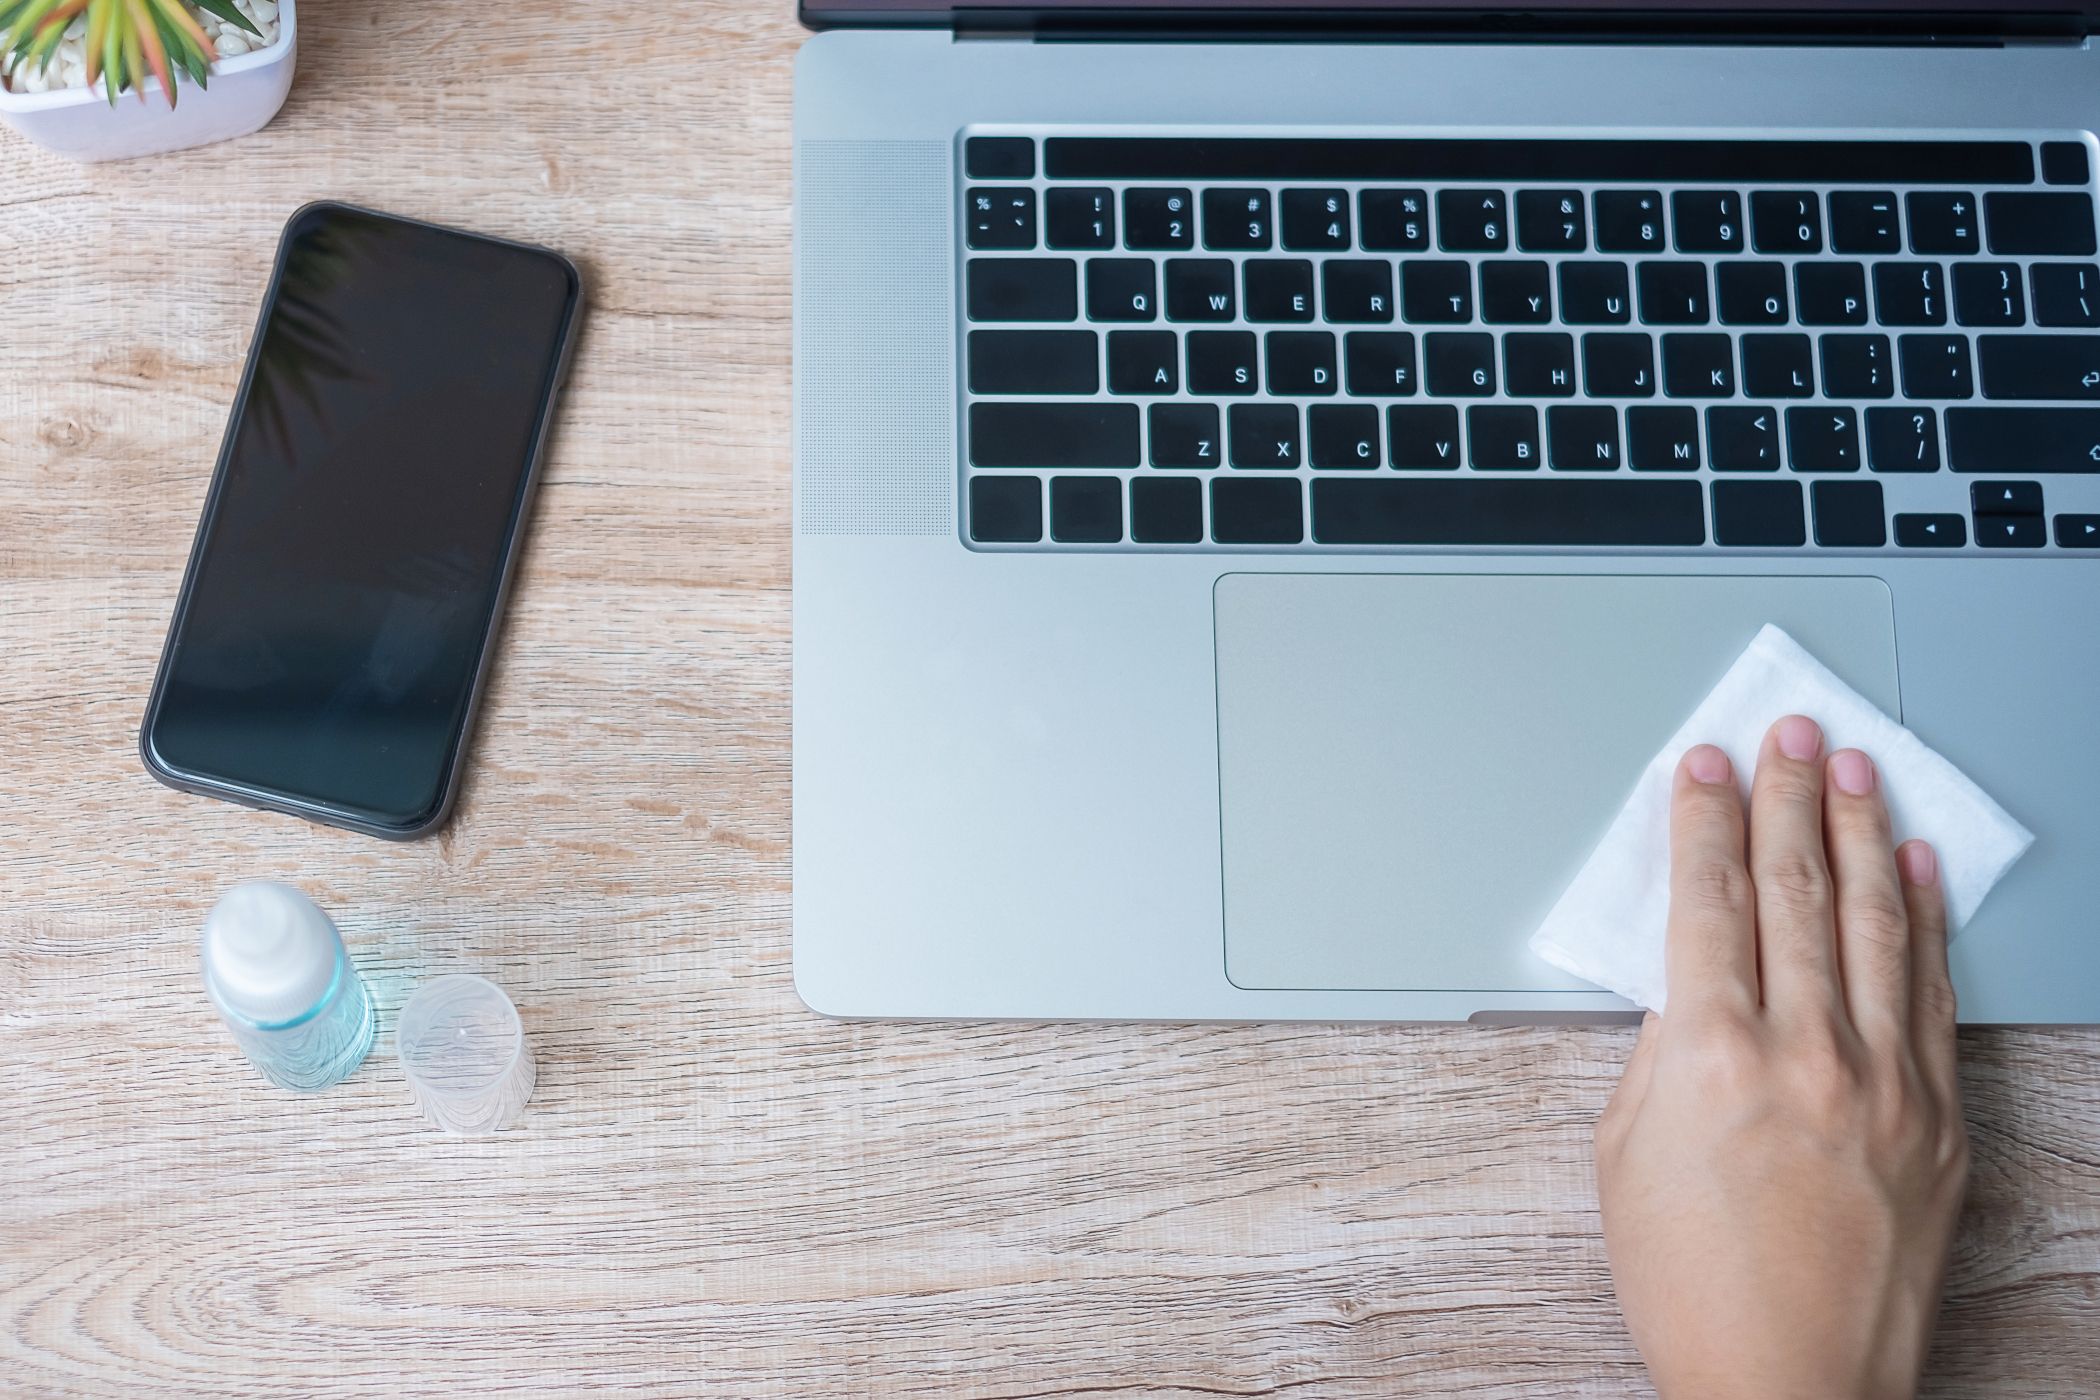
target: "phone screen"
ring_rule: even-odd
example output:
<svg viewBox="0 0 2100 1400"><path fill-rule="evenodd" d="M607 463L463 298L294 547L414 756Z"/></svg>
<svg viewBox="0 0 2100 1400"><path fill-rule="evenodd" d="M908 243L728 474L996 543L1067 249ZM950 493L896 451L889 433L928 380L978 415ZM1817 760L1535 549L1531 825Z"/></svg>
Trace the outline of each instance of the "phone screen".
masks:
<svg viewBox="0 0 2100 1400"><path fill-rule="evenodd" d="M285 231L276 278L200 530L142 745L150 765L178 784L237 789L251 798L406 835L443 815L580 294L572 264L552 253L339 206L303 208Z"/></svg>

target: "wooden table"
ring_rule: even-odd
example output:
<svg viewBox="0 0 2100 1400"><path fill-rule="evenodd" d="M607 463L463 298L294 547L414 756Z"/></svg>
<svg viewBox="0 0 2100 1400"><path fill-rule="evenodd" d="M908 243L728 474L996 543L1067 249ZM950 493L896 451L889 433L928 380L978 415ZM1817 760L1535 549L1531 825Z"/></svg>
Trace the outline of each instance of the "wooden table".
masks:
<svg viewBox="0 0 2100 1400"><path fill-rule="evenodd" d="M1594 1207L1587 1134L1629 1045L1627 1032L1312 1026L903 1025L828 1023L800 1007L789 980L789 88L798 31L786 5L315 1L302 14L301 70L285 113L257 137L179 156L83 170L0 138L0 1326L0 1394L324 1396L606 1389L733 1396L985 1395L1627 1396L1647 1389L1613 1305ZM135 731L280 224L298 203L323 194L555 245L580 259L596 290L459 814L440 837L396 846L163 790L139 768ZM540 1060L539 1092L521 1129L491 1140L448 1139L417 1122L385 1039L365 1069L319 1098L274 1092L240 1062L198 988L196 929L226 883L264 874L297 880L337 915L389 1014L416 980L446 968L485 971L516 994ZM1932 1388L1946 1397L2100 1395L2100 1034L1986 1032L1964 1039L1977 1162Z"/></svg>

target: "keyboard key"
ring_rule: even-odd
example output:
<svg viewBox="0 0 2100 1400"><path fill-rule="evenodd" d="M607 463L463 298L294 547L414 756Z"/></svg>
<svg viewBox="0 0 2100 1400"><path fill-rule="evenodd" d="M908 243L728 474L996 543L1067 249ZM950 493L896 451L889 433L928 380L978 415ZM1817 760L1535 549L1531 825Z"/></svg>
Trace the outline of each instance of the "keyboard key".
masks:
<svg viewBox="0 0 2100 1400"><path fill-rule="evenodd" d="M1579 405L1558 405L1547 410L1547 433L1552 468L1563 471L1615 471L1622 465L1617 410L1607 406Z"/></svg>
<svg viewBox="0 0 2100 1400"><path fill-rule="evenodd" d="M1187 380L1190 392L1199 395L1251 395L1258 387L1257 341L1254 333L1243 331L1193 331L1187 334Z"/></svg>
<svg viewBox="0 0 2100 1400"><path fill-rule="evenodd" d="M1470 266L1463 262L1423 261L1409 260L1401 265L1402 313L1410 323L1463 323L1473 320Z"/></svg>
<svg viewBox="0 0 2100 1400"><path fill-rule="evenodd" d="M1031 137L968 137L965 142L965 173L969 178L992 180L1028 180L1035 176L1035 144Z"/></svg>
<svg viewBox="0 0 2100 1400"><path fill-rule="evenodd" d="M1352 243L1350 204L1347 192L1340 189L1293 189L1284 191L1281 198L1282 240L1284 248L1294 250L1347 251Z"/></svg>
<svg viewBox="0 0 2100 1400"><path fill-rule="evenodd" d="M1816 545L1826 548L1881 548L1887 544L1888 536L1881 483L1874 481L1818 481L1811 486L1811 505Z"/></svg>
<svg viewBox="0 0 2100 1400"><path fill-rule="evenodd" d="M1734 396L1733 337L1718 333L1671 333L1662 336L1662 369L1665 391L1671 398L1726 398Z"/></svg>
<svg viewBox="0 0 2100 1400"><path fill-rule="evenodd" d="M1265 189L1207 189L1202 193L1203 245L1208 250L1267 250L1272 244L1270 197Z"/></svg>
<svg viewBox="0 0 2100 1400"><path fill-rule="evenodd" d="M1035 543L1041 541L1043 525L1042 488L1039 478L1031 476L976 476L969 481L970 537L976 543Z"/></svg>
<svg viewBox="0 0 2100 1400"><path fill-rule="evenodd" d="M1865 269L1858 263L1804 261L1796 265L1797 316L1804 325L1864 325L1867 321L1867 291Z"/></svg>
<svg viewBox="0 0 2100 1400"><path fill-rule="evenodd" d="M1110 393L1122 395L1168 395L1177 392L1179 386L1178 363L1180 352L1178 338L1172 331L1112 331L1107 338L1108 380Z"/></svg>
<svg viewBox="0 0 2100 1400"><path fill-rule="evenodd" d="M1781 464L1777 412L1770 407L1711 407L1707 411L1708 442L1712 468L1717 471L1776 471Z"/></svg>
<svg viewBox="0 0 2100 1400"><path fill-rule="evenodd" d="M1512 333L1504 337L1506 392L1513 396L1528 398L1572 397L1575 392L1575 350L1573 336L1558 332Z"/></svg>
<svg viewBox="0 0 2100 1400"><path fill-rule="evenodd" d="M1901 253L1902 247L1895 194L1888 191L1844 191L1830 195L1830 239L1833 250L1842 253Z"/></svg>
<svg viewBox="0 0 2100 1400"><path fill-rule="evenodd" d="M2087 185L2091 179L2091 166L2087 146L2080 141L2059 141L2042 143L2040 165L2042 178L2045 184L2081 186Z"/></svg>
<svg viewBox="0 0 2100 1400"><path fill-rule="evenodd" d="M2050 335L1979 335L1977 349L1985 398L2100 402L2100 336Z"/></svg>
<svg viewBox="0 0 2100 1400"><path fill-rule="evenodd" d="M2028 481L1979 481L1971 484L1971 509L1975 515L2041 515L2044 511L2044 499L2041 483Z"/></svg>
<svg viewBox="0 0 2100 1400"><path fill-rule="evenodd" d="M1151 405L1148 419L1151 466L1162 469L1209 469L1218 466L1222 458L1219 409L1213 404L1176 403Z"/></svg>
<svg viewBox="0 0 2100 1400"><path fill-rule="evenodd" d="M1661 195L1654 190L1600 191L1595 197L1595 245L1599 252L1650 253L1664 251L1665 245Z"/></svg>
<svg viewBox="0 0 2100 1400"><path fill-rule="evenodd" d="M1856 409L1841 407L1790 408L1786 411L1787 447L1791 469L1798 472L1857 472L1860 467L1859 425Z"/></svg>
<svg viewBox="0 0 2100 1400"><path fill-rule="evenodd" d="M1582 193L1574 190L1524 190L1516 195L1518 246L1526 252L1584 252L1587 247L1587 223Z"/></svg>
<svg viewBox="0 0 2100 1400"><path fill-rule="evenodd" d="M1392 265L1386 261L1328 260L1321 267L1322 305L1327 320L1336 323L1382 323L1394 320L1394 287Z"/></svg>
<svg viewBox="0 0 2100 1400"><path fill-rule="evenodd" d="M1431 333L1424 336L1425 379L1428 393L1438 398L1492 396L1496 389L1495 347L1494 336L1483 333Z"/></svg>
<svg viewBox="0 0 2100 1400"><path fill-rule="evenodd" d="M1539 435L1537 410L1527 405L1476 405L1467 410L1469 465L1478 470L1535 470L1539 465Z"/></svg>
<svg viewBox="0 0 2100 1400"><path fill-rule="evenodd" d="M1953 268L1953 286L1956 323L1964 326L2017 327L2025 323L2025 299L2021 270L2018 265L2009 263L1958 263Z"/></svg>
<svg viewBox="0 0 2100 1400"><path fill-rule="evenodd" d="M1059 543L1120 543L1123 538L1122 481L1116 477L1080 477L1058 476L1050 480L1051 538Z"/></svg>
<svg viewBox="0 0 2100 1400"><path fill-rule="evenodd" d="M1077 319L1077 265L1070 259L971 259L966 266L966 306L970 321L1024 321L1067 322Z"/></svg>
<svg viewBox="0 0 2100 1400"><path fill-rule="evenodd" d="M1797 547L1806 543L1801 484L1794 481L1717 481L1713 483L1714 537L1717 544L1735 547Z"/></svg>
<svg viewBox="0 0 2100 1400"><path fill-rule="evenodd" d="M1187 544L1200 543L1203 538L1203 514L1200 484L1188 478L1141 478L1130 481L1130 537L1136 543Z"/></svg>
<svg viewBox="0 0 2100 1400"><path fill-rule="evenodd" d="M1944 278L1938 263L1885 262L1874 265L1873 274L1876 314L1879 323L1890 326L1935 326L1947 324Z"/></svg>
<svg viewBox="0 0 2100 1400"><path fill-rule="evenodd" d="M1139 464L1139 420L1136 405L1113 403L1042 404L1003 402L975 402L968 407L970 463L984 468L1126 468Z"/></svg>
<svg viewBox="0 0 2100 1400"><path fill-rule="evenodd" d="M2055 517L2056 541L2059 547L2079 549L2100 549L2100 514L2060 514Z"/></svg>
<svg viewBox="0 0 2100 1400"><path fill-rule="evenodd" d="M1229 463L1235 468L1268 469L1290 469L1299 466L1301 456L1297 408L1291 404L1254 403L1232 405L1228 410Z"/></svg>
<svg viewBox="0 0 2100 1400"><path fill-rule="evenodd" d="M1051 189L1045 196L1045 240L1049 247L1059 249L1105 249L1116 247L1115 195L1105 187L1063 187ZM1055 511L1053 505L1053 536L1055 532Z"/></svg>
<svg viewBox="0 0 2100 1400"><path fill-rule="evenodd" d="M1187 188L1132 188L1124 193L1124 239L1126 248L1147 251L1187 251L1194 247L1193 196Z"/></svg>
<svg viewBox="0 0 2100 1400"><path fill-rule="evenodd" d="M1437 192L1438 247L1447 252L1497 252L1506 250L1509 243L1507 199L1503 191L1482 189L1450 189Z"/></svg>
<svg viewBox="0 0 2100 1400"><path fill-rule="evenodd" d="M1651 325L1702 325L1708 323L1711 313L1705 264L1698 262L1650 262L1640 263L1637 272L1641 320Z"/></svg>
<svg viewBox="0 0 2100 1400"><path fill-rule="evenodd" d="M968 190L965 198L967 247L977 250L1013 250L1034 248L1037 240L1036 195L1034 189L980 187Z"/></svg>
<svg viewBox="0 0 2100 1400"><path fill-rule="evenodd" d="M2005 408L1976 407L1947 410L1947 458L1956 472L1994 474L2045 474L2100 473L2100 408Z"/></svg>
<svg viewBox="0 0 2100 1400"><path fill-rule="evenodd" d="M1360 244L1365 251L1402 252L1422 252L1428 249L1430 240L1427 195L1422 189L1367 189L1359 196Z"/></svg>
<svg viewBox="0 0 2100 1400"><path fill-rule="evenodd" d="M1375 406L1366 404L1319 404L1308 409L1308 454L1311 465L1317 469L1372 469L1380 466L1378 411Z"/></svg>
<svg viewBox="0 0 2100 1400"><path fill-rule="evenodd" d="M1870 408L1867 418L1869 464L1875 472L1933 472L1941 469L1940 443L1936 411L1928 408Z"/></svg>
<svg viewBox="0 0 2100 1400"><path fill-rule="evenodd" d="M1351 332L1344 337L1347 391L1350 395L1361 397L1412 397L1416 391L1416 366L1414 336L1407 332Z"/></svg>
<svg viewBox="0 0 2100 1400"><path fill-rule="evenodd" d="M1244 266L1246 320L1260 322L1309 322L1314 316L1312 264L1307 260L1249 259Z"/></svg>
<svg viewBox="0 0 2100 1400"><path fill-rule="evenodd" d="M2041 516L1989 516L1976 518L1975 524L1977 545L1984 548L2015 549L2043 548L2047 543L2047 530L2045 522Z"/></svg>
<svg viewBox="0 0 2100 1400"><path fill-rule="evenodd" d="M1898 348L1904 394L1907 398L1926 400L1965 400L1974 397L1975 383L1967 337L1962 336L1905 335L1898 338Z"/></svg>
<svg viewBox="0 0 2100 1400"><path fill-rule="evenodd" d="M2034 264L2031 269L2034 295L2034 315L2036 324L2049 327L2100 327L2100 268L2090 264Z"/></svg>
<svg viewBox="0 0 2100 1400"><path fill-rule="evenodd" d="M1388 434L1392 466L1401 469L1451 469L1460 465L1458 446L1458 409L1451 405L1395 406L1388 411Z"/></svg>
<svg viewBox="0 0 2100 1400"><path fill-rule="evenodd" d="M1235 479L1214 479L1211 484L1211 520L1213 540L1229 544L1298 544L1304 541L1304 508L1302 491L1296 478L1265 479L1244 477Z"/></svg>
<svg viewBox="0 0 2100 1400"><path fill-rule="evenodd" d="M1624 324L1630 320L1630 296L1628 267L1622 262L1566 261L1560 264L1561 320L1570 325Z"/></svg>
<svg viewBox="0 0 2100 1400"><path fill-rule="evenodd" d="M1966 519L1957 514L1898 514L1895 518L1895 539L1900 548L1959 548L1967 543Z"/></svg>
<svg viewBox="0 0 2100 1400"><path fill-rule="evenodd" d="M1170 259L1165 263L1166 313L1170 321L1193 322L1232 321L1236 315L1234 263L1224 259Z"/></svg>
<svg viewBox="0 0 2100 1400"><path fill-rule="evenodd" d="M1415 479L1388 477L1324 478L1313 483L1314 538L1321 544L1568 547L1697 546L1706 540L1703 504L1696 480L1506 479L1483 478Z"/></svg>
<svg viewBox="0 0 2100 1400"><path fill-rule="evenodd" d="M971 392L979 394L1095 394L1100 386L1097 334L1090 330L1023 331L972 330L967 337L968 385Z"/></svg>
<svg viewBox="0 0 2100 1400"><path fill-rule="evenodd" d="M1799 398L1814 394L1813 349L1811 337L1801 334L1758 333L1742 335L1740 343L1744 395L1754 398Z"/></svg>
<svg viewBox="0 0 2100 1400"><path fill-rule="evenodd" d="M1271 394L1303 397L1331 395L1337 391L1336 337L1328 331L1300 331L1296 332L1269 332L1266 337L1268 378L1265 389Z"/></svg>
<svg viewBox="0 0 2100 1400"><path fill-rule="evenodd" d="M1590 333L1583 338L1584 374L1584 392L1591 398L1650 398L1657 393L1653 341L1646 333Z"/></svg>
<svg viewBox="0 0 2100 1400"><path fill-rule="evenodd" d="M1985 195L1986 228L1990 250L1998 255L2053 256L2092 256L2100 247L2096 242L2095 208L2091 195L2081 192L1992 192Z"/></svg>
<svg viewBox="0 0 2100 1400"><path fill-rule="evenodd" d="M1628 460L1636 471L1697 471L1701 461L1697 410L1689 407L1639 406L1627 410Z"/></svg>
<svg viewBox="0 0 2100 1400"><path fill-rule="evenodd" d="M1787 265L1777 262L1739 261L1718 264L1716 270L1717 297L1720 319L1723 324L1753 326L1784 325L1788 319Z"/></svg>
<svg viewBox="0 0 2100 1400"><path fill-rule="evenodd" d="M1895 395L1891 345L1888 337L1875 334L1831 334L1820 337L1824 394L1832 399L1888 399Z"/></svg>
<svg viewBox="0 0 2100 1400"><path fill-rule="evenodd" d="M1552 318L1551 276L1548 264L1536 261L1497 259L1482 262L1480 269L1481 295L1481 319L1489 324L1545 324Z"/></svg>
<svg viewBox="0 0 2100 1400"><path fill-rule="evenodd" d="M1808 191L1758 191L1751 195L1753 246L1757 252L1768 254L1813 254L1823 250L1821 202L1817 195Z"/></svg>
<svg viewBox="0 0 2100 1400"><path fill-rule="evenodd" d="M1087 263L1087 316L1089 320L1109 322L1148 322L1157 318L1156 266L1150 259L1094 259Z"/></svg>
<svg viewBox="0 0 2100 1400"><path fill-rule="evenodd" d="M1671 199L1676 249L1682 253L1729 253L1742 251L1744 244L1741 196L1731 191L1676 191Z"/></svg>
<svg viewBox="0 0 2100 1400"><path fill-rule="evenodd" d="M1965 193L1934 193L1916 192L1906 196L1906 210L1910 227L1910 250L1920 254L1971 254L1980 250L1976 204L1973 196Z"/></svg>

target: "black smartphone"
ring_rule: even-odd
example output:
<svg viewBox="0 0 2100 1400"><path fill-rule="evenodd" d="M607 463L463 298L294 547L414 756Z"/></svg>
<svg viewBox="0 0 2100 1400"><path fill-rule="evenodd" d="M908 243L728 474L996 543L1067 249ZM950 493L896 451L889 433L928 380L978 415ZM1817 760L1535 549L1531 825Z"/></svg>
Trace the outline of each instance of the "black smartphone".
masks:
<svg viewBox="0 0 2100 1400"><path fill-rule="evenodd" d="M339 204L318 202L296 211L285 228L142 727L139 748L149 772L176 787L387 837L407 838L435 829L447 816L581 307L581 277L569 259L548 250Z"/></svg>

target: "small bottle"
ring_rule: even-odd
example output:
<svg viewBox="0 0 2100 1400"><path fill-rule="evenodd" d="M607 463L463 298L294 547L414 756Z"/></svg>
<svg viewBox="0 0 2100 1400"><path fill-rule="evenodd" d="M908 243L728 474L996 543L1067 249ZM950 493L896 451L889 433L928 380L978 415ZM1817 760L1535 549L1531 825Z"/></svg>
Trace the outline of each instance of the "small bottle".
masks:
<svg viewBox="0 0 2100 1400"><path fill-rule="evenodd" d="M368 990L348 959L339 932L327 915L295 887L275 882L247 882L229 889L207 916L202 937L202 972L207 993L246 1056L272 1083L291 1090L308 1091L322 1089L348 1076L366 1056L374 1039L375 1017Z"/></svg>

